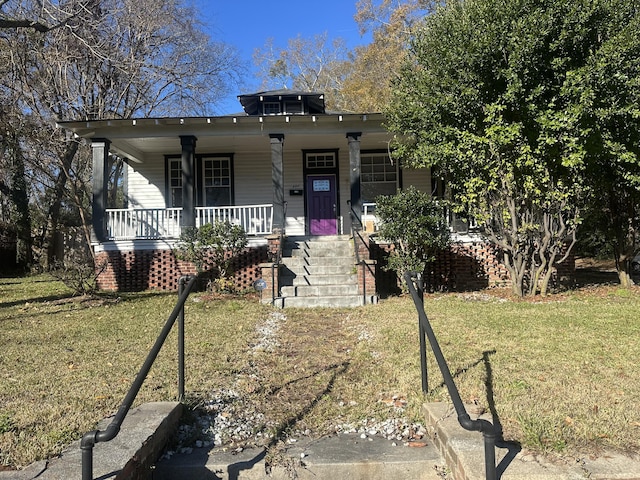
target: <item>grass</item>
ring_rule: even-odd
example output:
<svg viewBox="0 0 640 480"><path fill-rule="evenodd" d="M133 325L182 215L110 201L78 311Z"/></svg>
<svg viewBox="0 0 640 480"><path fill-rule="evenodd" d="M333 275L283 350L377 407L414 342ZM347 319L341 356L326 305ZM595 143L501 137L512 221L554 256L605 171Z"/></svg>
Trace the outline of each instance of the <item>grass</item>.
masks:
<svg viewBox="0 0 640 480"><path fill-rule="evenodd" d="M541 302L505 300L493 294L438 294L425 298L426 309L464 400L480 404L498 415L506 437L533 451L571 455L596 454L601 450L632 451L640 450L640 385L636 365L640 352L639 291L604 287L560 295ZM238 392L263 418L263 428L278 439L290 430L306 430L323 435L340 424L402 416L419 422L422 402L448 400L437 369L429 355L429 394L421 393L416 313L410 298L392 298L376 306L345 310L284 310L274 348L257 348L264 333L259 329L274 313L251 297L246 298L189 300L187 310L187 386L190 404L195 406L215 389L228 388ZM43 277L0 280L0 465L20 466L58 453L67 444L95 426L101 418L115 412L176 300L176 295L146 293L73 299L63 285ZM176 338L169 339L139 396L138 402L176 399ZM393 396L406 399L407 407L400 412L388 403Z"/></svg>

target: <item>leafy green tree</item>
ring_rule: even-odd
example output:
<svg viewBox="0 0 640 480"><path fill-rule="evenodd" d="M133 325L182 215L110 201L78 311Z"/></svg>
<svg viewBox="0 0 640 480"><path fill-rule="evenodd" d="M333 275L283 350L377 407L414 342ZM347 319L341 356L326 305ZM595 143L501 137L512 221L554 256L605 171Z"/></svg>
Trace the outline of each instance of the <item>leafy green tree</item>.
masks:
<svg viewBox="0 0 640 480"><path fill-rule="evenodd" d="M607 45L620 35L622 26L634 24L637 2L577 0L468 0L450 2L425 19L412 44L411 55L394 87L393 100L388 112L390 129L396 134L396 155L412 166L431 166L449 181L452 199L459 209L472 215L484 226L487 237L502 249L505 264L511 275L513 291L519 295L538 292L546 293L554 264L566 258L574 243L582 211L591 188L597 163L605 160L592 140L616 134L595 119L584 100L599 90L585 86L581 80L592 63L600 63L614 54ZM604 90L605 78L588 75L593 84ZM611 74L624 73L613 68Z"/></svg>
<svg viewBox="0 0 640 480"><path fill-rule="evenodd" d="M626 2L613 2L607 22L599 27L602 32L599 44L583 67L574 71L567 81L571 88L573 102L579 106L576 125L582 135L582 140L590 146L588 159L591 200L589 204L589 232L607 242L613 252L621 285L626 287L633 284L631 277L631 262L640 247L638 240L640 232L640 18L638 14L639 1Z"/></svg>
<svg viewBox="0 0 640 480"><path fill-rule="evenodd" d="M398 191L396 195L390 196L379 196L376 200L376 215L380 221L379 236L392 243L394 247L389 258L388 269L396 271L400 279L407 271L414 271L424 274L427 264L433 261L438 251L447 248L450 242L450 232L446 222L444 208L426 193L419 191L412 186L404 190Z"/></svg>

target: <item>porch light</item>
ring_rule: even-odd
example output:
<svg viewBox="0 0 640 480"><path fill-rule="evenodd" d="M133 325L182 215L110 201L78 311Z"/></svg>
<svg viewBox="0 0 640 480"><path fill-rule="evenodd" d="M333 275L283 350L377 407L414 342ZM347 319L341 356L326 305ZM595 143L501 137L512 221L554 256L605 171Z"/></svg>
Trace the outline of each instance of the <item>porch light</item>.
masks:
<svg viewBox="0 0 640 480"><path fill-rule="evenodd" d="M340 115L338 117L339 122L342 122L343 121L343 117L344 116Z"/></svg>
<svg viewBox="0 0 640 480"><path fill-rule="evenodd" d="M132 121L132 125L135 126L136 126L137 122L134 118Z"/></svg>

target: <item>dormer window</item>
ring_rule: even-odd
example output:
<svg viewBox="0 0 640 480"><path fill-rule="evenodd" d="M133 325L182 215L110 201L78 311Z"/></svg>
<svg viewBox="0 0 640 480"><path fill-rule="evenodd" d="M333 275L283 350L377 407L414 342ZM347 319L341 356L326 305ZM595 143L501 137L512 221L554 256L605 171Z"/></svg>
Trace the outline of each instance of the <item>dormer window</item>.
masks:
<svg viewBox="0 0 640 480"><path fill-rule="evenodd" d="M263 114L266 115L276 115L281 113L280 102L264 102L263 105Z"/></svg>
<svg viewBox="0 0 640 480"><path fill-rule="evenodd" d="M303 109L302 102L298 100L299 101L286 101L284 102L285 108L285 113L290 114L300 114L304 113Z"/></svg>
<svg viewBox="0 0 640 480"><path fill-rule="evenodd" d="M238 97L247 115L316 115L325 113L324 95L320 93L284 90L270 91L247 95L241 95Z"/></svg>

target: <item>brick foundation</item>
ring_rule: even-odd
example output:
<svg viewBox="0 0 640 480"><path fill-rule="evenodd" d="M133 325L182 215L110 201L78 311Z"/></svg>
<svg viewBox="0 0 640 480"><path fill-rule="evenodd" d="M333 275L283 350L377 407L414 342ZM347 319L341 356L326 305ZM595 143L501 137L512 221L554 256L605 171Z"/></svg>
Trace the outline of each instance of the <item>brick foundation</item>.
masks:
<svg viewBox="0 0 640 480"><path fill-rule="evenodd" d="M136 250L132 251L108 251L97 253L96 262L98 266L106 262L106 269L98 276L98 285L100 289L110 291L128 291L157 290L176 291L178 287L178 281L181 276L196 274L195 266L188 262L177 260L172 250ZM241 291L253 288L253 282L260 277L259 264L267 260L267 247L255 247L246 249L239 256L234 266L236 288Z"/></svg>

